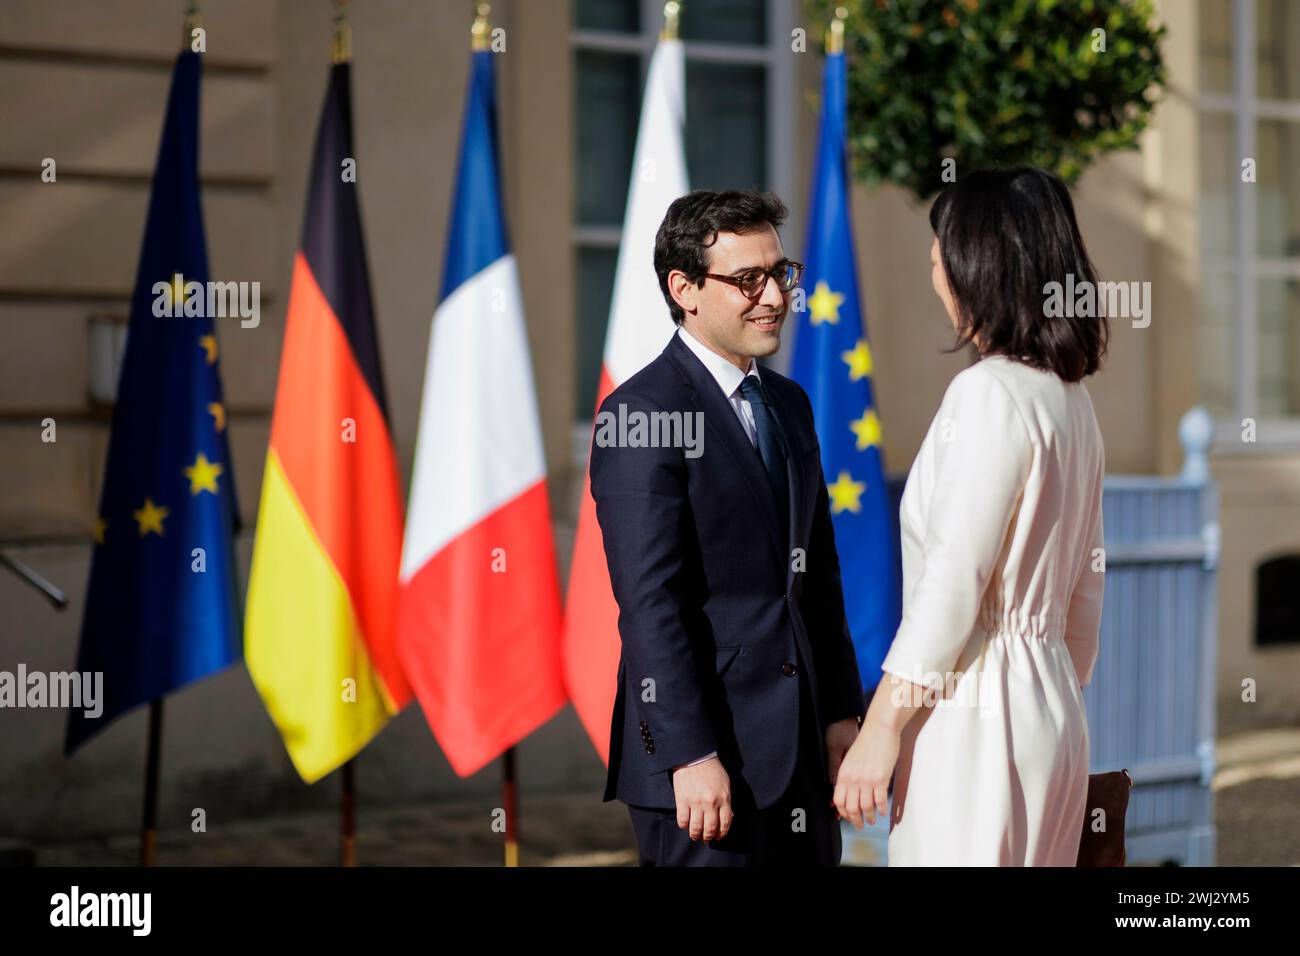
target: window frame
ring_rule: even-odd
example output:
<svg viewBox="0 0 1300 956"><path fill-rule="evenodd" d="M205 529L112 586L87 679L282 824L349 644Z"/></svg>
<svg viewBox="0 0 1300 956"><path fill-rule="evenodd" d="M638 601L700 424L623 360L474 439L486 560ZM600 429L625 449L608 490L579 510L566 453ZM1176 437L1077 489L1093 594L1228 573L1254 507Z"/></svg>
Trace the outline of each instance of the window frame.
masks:
<svg viewBox="0 0 1300 956"><path fill-rule="evenodd" d="M1233 181L1233 213L1236 232L1233 255L1224 257L1201 254L1202 273L1208 278L1235 275L1234 302L1235 320L1229 325L1236 338L1233 391L1235 418L1221 418L1215 422L1214 452L1271 452L1300 450L1300 417L1259 419L1259 281L1263 279L1300 279L1300 256L1284 257L1259 256L1257 183L1243 182L1239 167ZM1231 58L1232 92L1199 95L1199 110L1206 114L1231 114L1233 121L1233 148L1238 159L1257 156L1258 124L1261 119L1300 124L1300 97L1293 99L1260 98L1257 91L1258 41L1256 0L1232 0L1230 15L1232 28ZM1256 421L1254 445L1241 442L1241 432L1246 418Z"/></svg>
<svg viewBox="0 0 1300 956"><path fill-rule="evenodd" d="M796 25L792 0L764 0L768 29L766 44L682 40L686 61L764 66L767 103L765 158L770 188L786 199L790 214L781 232L786 236L802 237L802 219L794 204L797 167L796 155L798 64L789 44ZM639 0L638 33L574 27L570 30L570 56L586 51L638 55L640 86L643 93L651 56L663 26L663 0ZM570 239L575 264L583 248L618 249L623 225L589 225L577 221L574 208ZM585 468L592 422L591 408L578 408L573 423L573 462ZM575 360L581 361L580 348Z"/></svg>

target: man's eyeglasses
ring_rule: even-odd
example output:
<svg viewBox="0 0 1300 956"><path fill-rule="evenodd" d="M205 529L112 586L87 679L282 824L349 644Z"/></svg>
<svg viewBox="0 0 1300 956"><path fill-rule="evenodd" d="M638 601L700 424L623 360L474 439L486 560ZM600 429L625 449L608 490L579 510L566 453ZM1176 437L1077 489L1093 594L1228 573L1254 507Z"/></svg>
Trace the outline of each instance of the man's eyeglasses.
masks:
<svg viewBox="0 0 1300 956"><path fill-rule="evenodd" d="M750 301L757 301L763 294L769 277L776 281L778 289L783 293L793 290L799 283L803 269L803 264L787 259L768 270L757 267L749 269L735 276L705 273L705 277L715 279L736 286Z"/></svg>

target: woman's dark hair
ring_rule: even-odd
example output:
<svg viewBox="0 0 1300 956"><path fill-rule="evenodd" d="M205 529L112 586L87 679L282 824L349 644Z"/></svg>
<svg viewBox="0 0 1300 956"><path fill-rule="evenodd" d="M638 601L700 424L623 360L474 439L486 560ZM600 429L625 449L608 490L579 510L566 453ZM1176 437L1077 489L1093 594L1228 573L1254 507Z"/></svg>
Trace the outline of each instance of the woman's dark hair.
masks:
<svg viewBox="0 0 1300 956"><path fill-rule="evenodd" d="M669 292L668 275L672 270L680 270L699 286L703 285L705 273L710 270L708 250L721 232L744 234L755 232L767 224L778 230L788 215L787 207L774 193L749 190L706 191L695 190L671 202L656 235L654 249L654 266L662 293L674 322L680 326L684 318L684 312Z"/></svg>
<svg viewBox="0 0 1300 956"><path fill-rule="evenodd" d="M1107 347L1109 331L1107 319L1099 306L1094 316L1056 315L1047 305L1050 282L1068 290L1067 276L1072 275L1075 289L1088 281L1096 294L1097 275L1080 235L1070 194L1060 178L1042 169L1022 166L972 171L938 195L930 210L930 219L957 312L958 340L948 351L956 351L978 337L980 354L1002 354L1075 383L1098 370Z"/></svg>

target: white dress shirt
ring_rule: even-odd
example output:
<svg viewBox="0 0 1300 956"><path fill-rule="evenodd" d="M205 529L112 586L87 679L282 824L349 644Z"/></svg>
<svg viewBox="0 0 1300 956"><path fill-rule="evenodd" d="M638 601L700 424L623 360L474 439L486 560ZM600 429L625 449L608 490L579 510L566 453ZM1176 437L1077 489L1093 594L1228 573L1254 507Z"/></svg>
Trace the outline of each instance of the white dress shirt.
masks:
<svg viewBox="0 0 1300 956"><path fill-rule="evenodd" d="M683 326L679 326L677 335L700 360L717 383L723 394L731 404L752 444L757 448L757 434L751 403L742 397L739 386L747 375L759 378L758 363L751 359L749 371L744 373L730 361L708 348ZM696 765L717 756L716 751L674 768L674 770Z"/></svg>
<svg viewBox="0 0 1300 956"><path fill-rule="evenodd" d="M705 366L731 404L752 444L757 448L757 432L751 404L742 396L739 387L743 379L748 375L759 379L758 363L751 359L749 372L743 372L729 360L709 349L683 326L679 326L677 335Z"/></svg>

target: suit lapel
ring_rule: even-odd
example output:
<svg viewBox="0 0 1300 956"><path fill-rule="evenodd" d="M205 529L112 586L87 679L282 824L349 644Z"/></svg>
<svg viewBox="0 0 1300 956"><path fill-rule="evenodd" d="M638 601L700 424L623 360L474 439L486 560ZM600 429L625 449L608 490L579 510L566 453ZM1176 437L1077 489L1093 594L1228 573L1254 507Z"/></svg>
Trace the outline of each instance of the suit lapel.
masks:
<svg viewBox="0 0 1300 956"><path fill-rule="evenodd" d="M774 493L758 451L750 441L734 409L706 368L675 333L665 351L690 389L693 402L702 413L711 435L724 450L742 476L753 497L776 554L788 565L788 557L783 552Z"/></svg>

